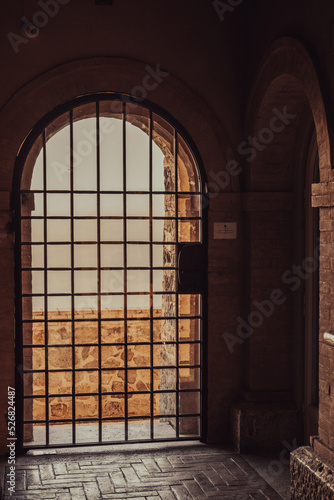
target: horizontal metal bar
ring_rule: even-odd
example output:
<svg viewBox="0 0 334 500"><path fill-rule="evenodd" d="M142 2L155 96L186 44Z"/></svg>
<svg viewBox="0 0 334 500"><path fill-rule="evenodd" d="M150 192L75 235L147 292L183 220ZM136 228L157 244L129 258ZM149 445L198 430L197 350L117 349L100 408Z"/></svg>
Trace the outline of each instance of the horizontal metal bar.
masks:
<svg viewBox="0 0 334 500"><path fill-rule="evenodd" d="M166 418L189 418L200 417L200 413L179 414L179 417L175 414L171 413L171 414L144 415L138 415L112 417L92 418L82 418L73 420L71 419L49 419L49 424L71 423L75 422L76 424L81 423L94 422L99 423L99 421L104 422L109 422L123 420L138 421L136 420L144 421L152 419L150 418L157 419ZM45 423L48 421L44 420L27 420L22 422L25 424L31 424L35 423L38 424Z"/></svg>
<svg viewBox="0 0 334 500"><path fill-rule="evenodd" d="M31 294L25 293L27 294L22 294L22 297L45 297L43 296L52 297L69 297L73 296L75 297L90 296L88 297L97 296L149 296L152 294L149 292L144 292L102 292L99 294L95 292L76 293L70 294L72 293L46 293L48 294L41 293ZM179 295L174 290L170 292L153 292L153 295L157 296L166 295L174 295L172 296ZM189 295L197 295L195 294L186 294Z"/></svg>
<svg viewBox="0 0 334 500"><path fill-rule="evenodd" d="M171 320L171 319L176 320L202 319L201 316L180 316L178 317L174 316L162 317L158 317L154 316L153 319L154 321ZM57 319L51 318L46 321L49 323L67 323L73 321L70 319L63 318ZM114 322L123 321L124 319L123 317L117 318L119 317L111 317L109 318L101 318L101 322ZM76 322L87 322L98 321L97 317L92 319L90 318L83 318L79 317L74 320ZM150 317L144 317L138 316L140 317L130 317L131 321L137 321L146 320L146 321L150 320ZM37 319L27 320L22 320L22 323L27 324L41 323L41 320Z"/></svg>
<svg viewBox="0 0 334 500"><path fill-rule="evenodd" d="M91 442L80 443L76 442L74 446L72 443L57 444L43 445L31 445L27 446L23 445L22 448L23 450L40 449L55 449L66 448L71 447L74 451L76 447L105 446L110 445L124 445L126 441L124 440L113 441ZM199 434L195 436L172 438L158 438L150 439L136 440L128 439L128 441L134 444L139 443L173 442L190 441L201 441L201 435Z"/></svg>
<svg viewBox="0 0 334 500"><path fill-rule="evenodd" d="M146 270L150 271L151 269L154 271L177 271L177 267L155 267L149 268L151 267L130 267L126 268L122 267L101 267L100 270L126 270L124 269L131 270ZM29 271L71 271L73 268L67 267L46 267L48 268L40 267L32 267L30 268L22 268L22 271L28 272ZM97 271L100 269L93 267L76 267L72 270L77 271L85 271L90 270Z"/></svg>
<svg viewBox="0 0 334 500"><path fill-rule="evenodd" d="M127 220L131 220L135 221L140 220L140 221L144 220L151 221L149 220L158 221L176 221L176 217L170 216L151 216L153 217L145 216L102 216L98 217L94 215L80 216L50 216L37 215L33 216L21 216L21 220L85 220L121 220L119 221ZM185 221L202 220L201 216L179 216L178 219L180 221Z"/></svg>
<svg viewBox="0 0 334 500"><path fill-rule="evenodd" d="M178 341L153 341L152 343L148 341L129 342L102 342L100 347L126 347L127 345L134 346L147 346L154 345L158 346L171 345L201 345L201 340ZM23 348L63 348L72 347L74 344L63 343L65 344L23 344ZM77 347L95 347L99 345L98 340L97 342L83 343L75 343L74 346ZM98 323L98 321L95 322Z"/></svg>
<svg viewBox="0 0 334 500"><path fill-rule="evenodd" d="M25 190L21 190L21 194L66 194L70 195L71 191L73 194L93 194L97 195L98 193L102 194L115 195L131 194L138 195L148 195L152 194L153 196L158 195L182 195L193 195L202 196L203 193L199 191L161 191L149 190L145 191L115 190L112 191L108 190L103 190L99 191L95 190L73 190L72 192L70 189L66 190L29 190L23 189Z"/></svg>
<svg viewBox="0 0 334 500"><path fill-rule="evenodd" d="M195 389L178 389L168 390L157 390L149 391L151 390L141 391L120 391L114 392L110 391L101 393L102 396L114 396L137 395L149 395L168 394L191 393L199 393L201 389L197 388ZM39 399L45 399L46 397L53 398L66 398L71 399L73 393L48 393L50 394L26 395L24 396L24 400ZM100 392L83 393L74 393L75 397L98 397Z"/></svg>
<svg viewBox="0 0 334 500"><path fill-rule="evenodd" d="M200 368L202 365L191 365L181 366L171 365L157 366L143 366L127 367L127 370L153 369L166 369L175 368L173 369L179 368L183 369L184 368L188 369L193 368ZM48 370L49 373L61 373L63 372L72 373L72 371L78 372L83 371L98 371L99 369L98 367L92 368L76 368L75 370L69 369L56 369ZM126 367L101 367L100 370L103 371L117 371L124 370ZM47 371L43 369L37 370L23 369L22 372L25 373L44 373Z"/></svg>
<svg viewBox="0 0 334 500"><path fill-rule="evenodd" d="M70 268L72 267L40 267L22 268L22 271L46 271L44 270L51 271L80 271L84 270L84 271L88 270L97 271L100 269L101 271L118 270L146 270L171 272L172 271L176 272L178 268L174 266L166 267L158 267L151 266L153 267L143 266L142 267L136 266L129 266L126 268L123 266L112 266L114 267L101 266L100 268L96 267L76 267ZM167 291L163 293L168 293Z"/></svg>
<svg viewBox="0 0 334 500"><path fill-rule="evenodd" d="M160 246L177 246L176 242L167 242L155 241L151 243L148 241L126 241L126 243L140 245L144 245L149 246L150 244L157 247ZM125 240L121 240L117 241L113 240L104 240L106 241L101 241L100 245L124 245ZM71 241L61 241L63 242L55 241L48 241L46 245L59 246L67 246L71 245ZM74 241L72 245L97 245L97 241L86 241ZM41 241L39 242L21 242L21 246L27 245L32 246L43 246L46 244Z"/></svg>

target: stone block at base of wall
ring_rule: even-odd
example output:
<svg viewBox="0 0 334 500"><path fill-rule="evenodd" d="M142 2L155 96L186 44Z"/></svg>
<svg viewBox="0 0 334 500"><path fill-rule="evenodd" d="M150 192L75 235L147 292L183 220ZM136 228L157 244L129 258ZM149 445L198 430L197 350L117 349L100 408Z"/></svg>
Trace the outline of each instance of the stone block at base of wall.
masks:
<svg viewBox="0 0 334 500"><path fill-rule="evenodd" d="M311 447L300 447L292 452L290 456L291 495L291 500L303 499L312 500L334 500L334 465L326 461L319 455L313 451Z"/></svg>
<svg viewBox="0 0 334 500"><path fill-rule="evenodd" d="M241 401L233 404L231 411L231 426L233 445L236 451L243 453L271 452L283 450L286 442L291 443L298 442L299 414L292 404L286 403L279 403L249 402Z"/></svg>

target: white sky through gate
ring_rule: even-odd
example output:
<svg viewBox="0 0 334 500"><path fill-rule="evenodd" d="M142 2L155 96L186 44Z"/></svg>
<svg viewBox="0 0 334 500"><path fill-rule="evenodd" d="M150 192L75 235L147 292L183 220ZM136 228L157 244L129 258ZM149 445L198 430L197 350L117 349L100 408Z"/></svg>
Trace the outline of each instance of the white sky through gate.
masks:
<svg viewBox="0 0 334 500"><path fill-rule="evenodd" d="M70 127L66 126L46 143L47 190L65 190L69 193L48 193L47 198L47 216L70 216ZM100 191L123 191L123 152L122 121L114 118L100 117ZM74 190L97 190L96 118L86 118L73 123ZM126 127L126 163L127 191L149 191L149 136L139 128L127 122ZM97 221L92 219L74 220L74 240L84 242L74 247L74 267L97 267L97 246L84 243L97 240ZM48 267L66 268L71 266L71 245L52 245L52 242L70 242L70 220L48 220ZM97 194L74 194L74 216L88 217L97 215ZM59 271L48 271L48 293L71 293L71 271ZM74 293L97 293L97 271L74 271ZM100 201L101 216L123 216L123 193L117 194L101 194ZM153 170L153 191L164 191L164 156L159 147L153 141L152 148ZM123 245L101 244L101 267L123 266ZM101 292L123 292L123 270L101 271ZM149 194L143 195L127 195L127 216L149 216ZM149 245L128 245L128 267L149 267ZM123 241L123 220L102 220L101 225L101 241ZM149 291L149 271L128 270L128 288L137 293ZM149 242L149 220L128 221L128 240ZM43 150L36 160L30 190L43 190ZM70 310L70 297L49 297L49 310ZM77 309L96 308L97 302L96 297L76 297ZM129 308L149 308L149 296L138 295L129 301ZM33 271L32 285L34 293L43 293L43 271ZM164 195L153 195L153 215L164 216ZM32 221L32 242L43 242L43 224L39 221ZM102 297L102 308L119 309L122 305L121 297ZM40 267L43 256L43 246L32 246L32 267ZM31 216L43 215L43 194L35 193L35 208ZM154 245L154 266L163 267L163 247ZM155 271L153 285L156 291L162 291L162 271ZM164 221L154 221L154 231L159 241L162 241ZM43 310L44 297L34 297L33 302L34 311ZM161 296L155 296L155 307L161 307Z"/></svg>

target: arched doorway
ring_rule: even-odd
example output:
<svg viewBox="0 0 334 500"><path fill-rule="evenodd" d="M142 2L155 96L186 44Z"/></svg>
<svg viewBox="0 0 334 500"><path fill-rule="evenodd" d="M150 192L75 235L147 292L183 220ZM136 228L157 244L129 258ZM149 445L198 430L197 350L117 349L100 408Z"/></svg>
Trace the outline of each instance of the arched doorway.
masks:
<svg viewBox="0 0 334 500"><path fill-rule="evenodd" d="M246 159L243 177L244 190L247 194L245 205L246 230L250 236L248 241L249 273L245 310L249 340L246 347L244 383L246 390L242 401L236 405L233 418L237 423L236 444L240 450L281 449L283 442L298 443L317 430L317 407L309 408L312 398L316 404L318 360L318 319L317 308L319 280L313 261L318 219L311 207L311 185L326 177L330 164L330 145L325 108L316 72L307 51L295 40L286 37L274 43L261 67L253 88L247 112L246 126L250 133L247 143L239 151ZM315 130L315 137L310 150L310 130ZM305 245L305 221L308 225L308 246ZM309 175L305 175L308 154L309 160ZM279 299L275 304L273 299L276 293ZM305 297L308 302L305 316ZM243 427L238 423L243 420Z"/></svg>
<svg viewBox="0 0 334 500"><path fill-rule="evenodd" d="M20 380L21 415L19 439L22 447L63 446L123 442L201 438L202 333L203 305L205 294L202 265L205 260L205 241L203 229L203 185L198 154L185 131L160 109L123 95L101 94L77 99L51 113L31 132L18 158L18 172L22 177L16 205L19 222L17 229L17 295L17 365L23 368Z"/></svg>

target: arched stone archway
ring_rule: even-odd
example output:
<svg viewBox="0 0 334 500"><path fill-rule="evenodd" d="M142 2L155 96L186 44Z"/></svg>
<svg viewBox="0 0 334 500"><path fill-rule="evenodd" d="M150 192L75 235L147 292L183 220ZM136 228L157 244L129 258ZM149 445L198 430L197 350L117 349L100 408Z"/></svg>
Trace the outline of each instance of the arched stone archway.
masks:
<svg viewBox="0 0 334 500"><path fill-rule="evenodd" d="M2 253L6 271L2 276L2 289L7 291L2 304L2 309L5 319L2 329L6 368L7 385L13 385L14 347L13 322L14 318L14 266L12 233L14 216L11 203L12 188L17 183L13 174L15 161L28 134L45 115L61 104L79 96L97 92L121 91L130 94L136 86L145 86L148 74L155 70L160 75L158 66L149 70L147 64L141 62L116 58L92 58L68 63L54 68L39 76L19 89L3 107L0 113L0 137L2 168L0 187L2 198L1 230L3 235L1 242ZM147 91L147 98L170 113L189 133L197 147L208 177L225 171L225 165L235 159L226 134L214 114L198 96L171 75L165 75L156 87ZM212 440L222 439L226 432L227 426L223 429L219 422L220 409L226 395L218 395L214 384L217 379L215 375L217 369L221 370L222 364L216 355L217 347L220 343L220 323L214 316L217 310L215 302L210 302L208 317L210 336L208 344L208 355L211 360L208 376L212 387L208 394L208 422ZM219 182L220 176L215 186L209 213L209 233L212 231L211 221L220 216L214 214L222 208L231 220L237 220L240 203L238 176L229 174L229 182ZM229 266L228 273L224 262L216 257L220 252L218 244L212 242L209 249L209 262L214 261L208 283L209 288L217 300L238 303L240 298L236 295L232 299L228 285L217 294L215 286L216 278L221 272L227 272L227 282L231 283L240 279ZM7 394L3 393L0 400L5 402ZM227 412L224 417L227 423Z"/></svg>
<svg viewBox="0 0 334 500"><path fill-rule="evenodd" d="M278 448L283 439L298 437L302 439L300 416L304 402L303 393L303 335L301 331L302 295L307 274L302 267L305 257L305 250L300 243L303 237L298 228L304 223L304 212L298 208L304 196L305 175L302 171L309 147L310 133L315 127L319 154L320 174L323 180L331 176L331 149L324 102L317 75L310 57L304 47L296 40L285 38L276 42L270 49L259 71L250 95L245 124L249 138L239 151L245 157L243 178L245 187L244 204L246 232L249 236L246 247L249 260L248 287L244 316L244 332L249 338L246 349L245 398L248 402L241 402L232 415L244 421L235 440L240 449ZM255 417L257 423L254 429L252 423Z"/></svg>
<svg viewBox="0 0 334 500"><path fill-rule="evenodd" d="M255 118L266 103L277 96L277 101L272 101L276 106L294 100L289 98L290 91L297 97L297 101L303 100L308 102L314 122L319 152L319 164L321 176L321 181L328 179L330 175L328 171L332 168L333 158L332 128L326 110L324 93L326 89L321 88L318 75L311 57L304 46L295 38L285 37L276 41L274 45L268 50L254 83L252 92L249 97L246 115L246 129L251 131L260 124Z"/></svg>

